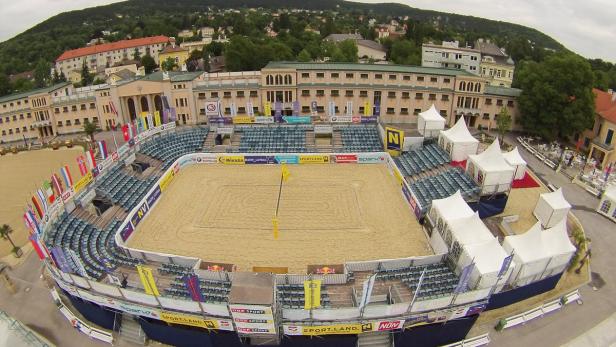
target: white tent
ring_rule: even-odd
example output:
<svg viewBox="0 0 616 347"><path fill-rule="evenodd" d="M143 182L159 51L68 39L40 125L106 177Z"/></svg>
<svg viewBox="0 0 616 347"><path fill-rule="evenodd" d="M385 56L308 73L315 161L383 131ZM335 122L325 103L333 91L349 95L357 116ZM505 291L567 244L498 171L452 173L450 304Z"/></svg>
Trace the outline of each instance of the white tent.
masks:
<svg viewBox="0 0 616 347"><path fill-rule="evenodd" d="M474 262L473 270L470 275L469 286L474 289L478 289L492 287L498 282L502 288L511 273L515 268L516 264L512 261L505 273L501 275L501 280L498 281L498 275L502 267L505 258L510 254L505 251L496 238L493 237L486 241L465 246L456 267L457 273L461 272L464 267Z"/></svg>
<svg viewBox="0 0 616 347"><path fill-rule="evenodd" d="M432 106L426 111L419 113L418 122L418 132L425 137L438 137L439 133L444 129L445 124L445 120L435 108L433 103Z"/></svg>
<svg viewBox="0 0 616 347"><path fill-rule="evenodd" d="M561 272L565 269L576 250L576 247L572 244L567 232L566 219L563 219L553 227L542 232L545 246L549 249L551 256L551 261L548 268L553 272Z"/></svg>
<svg viewBox="0 0 616 347"><path fill-rule="evenodd" d="M562 192L562 188L560 188L554 192L541 194L537 202L534 212L535 217L539 220L544 228L551 228L563 219L565 219L571 207L564 197Z"/></svg>
<svg viewBox="0 0 616 347"><path fill-rule="evenodd" d="M541 275L548 266L550 261L551 256L546 251L543 242L541 226L539 222L529 229L526 233L519 235L505 236L502 246L507 254L514 253L514 260L517 265L510 278L510 283L514 283L521 286L531 283L537 280L541 279Z"/></svg>
<svg viewBox="0 0 616 347"><path fill-rule="evenodd" d="M461 195L460 191L458 191L451 196L441 199L433 200L428 214L428 218L433 227L430 239L430 243L435 253L438 254L447 252L449 247L445 242L445 236L449 229L448 224L451 221L463 218L473 217L474 212L468 205ZM451 241L449 237L449 243Z"/></svg>
<svg viewBox="0 0 616 347"><path fill-rule="evenodd" d="M522 179L525 175L527 163L521 156L519 153L517 146L509 152L503 153L503 155L508 164L515 168L515 174L514 179Z"/></svg>
<svg viewBox="0 0 616 347"><path fill-rule="evenodd" d="M474 155L469 155L466 171L481 187L481 195L505 192L509 191L514 177L515 169L507 163L501 151L498 139L495 139L493 143L482 153Z"/></svg>
<svg viewBox="0 0 616 347"><path fill-rule="evenodd" d="M607 187L601 199L597 208L597 212L604 215L612 220L616 223L616 185L612 185Z"/></svg>
<svg viewBox="0 0 616 347"><path fill-rule="evenodd" d="M441 131L439 138L439 146L449 153L452 160L457 162L466 160L470 154L476 154L477 152L479 141L472 136L469 131L464 120L464 117L461 117L454 126L447 130Z"/></svg>
<svg viewBox="0 0 616 347"><path fill-rule="evenodd" d="M452 238L462 246L467 245L485 242L495 238L480 218L478 212L477 212L470 216L457 219L448 222L449 228L452 234Z"/></svg>

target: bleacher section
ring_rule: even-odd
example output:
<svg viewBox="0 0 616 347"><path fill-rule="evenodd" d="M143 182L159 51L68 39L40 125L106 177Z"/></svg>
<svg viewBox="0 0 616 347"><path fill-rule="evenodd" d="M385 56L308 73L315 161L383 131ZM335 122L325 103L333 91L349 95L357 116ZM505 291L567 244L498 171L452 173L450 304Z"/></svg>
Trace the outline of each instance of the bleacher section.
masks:
<svg viewBox="0 0 616 347"><path fill-rule="evenodd" d="M151 188L158 178L154 175L144 181L126 173L123 169L123 165L117 165L110 169L106 175L97 181L96 190L97 194L103 197L109 198L113 203L121 206L128 211L132 209L143 197L149 188Z"/></svg>
<svg viewBox="0 0 616 347"><path fill-rule="evenodd" d="M410 188L418 199L421 206L426 210L433 199L441 199L450 196L460 189L462 196L471 196L479 194L480 189L474 181L463 172L461 168L453 167L437 175L424 178L410 184Z"/></svg>
<svg viewBox="0 0 616 347"><path fill-rule="evenodd" d="M244 128L239 147L239 153L250 152L268 153L281 152L307 152L306 145L306 132L304 127L294 126L276 126L274 127L266 127Z"/></svg>
<svg viewBox="0 0 616 347"><path fill-rule="evenodd" d="M141 145L140 153L152 157L159 160L163 163L163 169L167 168L177 159L183 155L201 151L205 138L209 131L209 127L198 127L187 130L180 130L155 137L149 141Z"/></svg>
<svg viewBox="0 0 616 347"><path fill-rule="evenodd" d="M380 271L377 275L377 279L384 280L400 280L408 286L411 292L415 292L419 284L419 280L424 269L426 271L420 288L418 294L417 300L424 300L433 299L451 294L457 286L459 279L451 269L443 263L424 266L415 266L407 268Z"/></svg>
<svg viewBox="0 0 616 347"><path fill-rule="evenodd" d="M412 150L394 158L397 165L405 176L413 176L443 165L451 161L448 154L436 144L430 144L421 148Z"/></svg>
<svg viewBox="0 0 616 347"><path fill-rule="evenodd" d="M356 125L352 126L348 126L340 128L343 147L342 152L361 152L382 151L383 148L378 131L376 126L372 125Z"/></svg>
<svg viewBox="0 0 616 347"><path fill-rule="evenodd" d="M69 250L73 250L81 261L86 271L88 276L97 279L101 278L105 274L107 270L103 264L104 259L108 260L114 268L120 265L134 267L140 261L124 255L117 247L113 238L114 232L122 222L114 219L105 229L100 230L93 225L81 219L65 213L59 220L51 231L47 236L47 245L53 247L57 246L62 248L68 259L72 264L73 270L79 267L70 259Z"/></svg>
<svg viewBox="0 0 616 347"><path fill-rule="evenodd" d="M231 282L200 279L199 284L200 290L203 297L206 302L227 303L231 286ZM190 294L187 290L183 282L183 275L175 276L175 281L171 283L169 288L165 288L164 292L167 295L181 299L191 299Z"/></svg>
<svg viewBox="0 0 616 347"><path fill-rule="evenodd" d="M288 308L303 309L305 296L303 284L283 284L277 286L277 294L278 300L283 306L283 308ZM328 295L326 286L321 286L321 307L326 308L331 306L330 299Z"/></svg>

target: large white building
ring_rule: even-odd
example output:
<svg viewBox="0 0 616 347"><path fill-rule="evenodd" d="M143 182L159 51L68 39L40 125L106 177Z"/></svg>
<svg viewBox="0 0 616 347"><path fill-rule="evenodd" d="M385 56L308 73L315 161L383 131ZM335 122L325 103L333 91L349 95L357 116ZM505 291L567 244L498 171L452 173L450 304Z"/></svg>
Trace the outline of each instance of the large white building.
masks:
<svg viewBox="0 0 616 347"><path fill-rule="evenodd" d="M428 44L422 44L422 66L426 67L449 68L461 69L476 75L480 73L481 53L475 49L459 47L459 41L453 41L449 42L444 41L442 45Z"/></svg>

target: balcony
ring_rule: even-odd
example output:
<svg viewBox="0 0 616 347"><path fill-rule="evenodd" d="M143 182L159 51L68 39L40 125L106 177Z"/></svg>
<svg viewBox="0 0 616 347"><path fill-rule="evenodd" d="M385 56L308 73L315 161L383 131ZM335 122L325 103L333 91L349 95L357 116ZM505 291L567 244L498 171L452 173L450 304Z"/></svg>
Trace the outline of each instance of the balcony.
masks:
<svg viewBox="0 0 616 347"><path fill-rule="evenodd" d="M39 128L47 126L51 126L51 121L49 120L40 120L42 121L37 121L31 124L36 128Z"/></svg>
<svg viewBox="0 0 616 347"><path fill-rule="evenodd" d="M476 108L457 108L454 110L455 114L472 115L479 115L481 111L480 109Z"/></svg>
<svg viewBox="0 0 616 347"><path fill-rule="evenodd" d="M614 150L614 144L606 144L601 138L597 137L592 140L592 142L593 144L608 152L610 152Z"/></svg>

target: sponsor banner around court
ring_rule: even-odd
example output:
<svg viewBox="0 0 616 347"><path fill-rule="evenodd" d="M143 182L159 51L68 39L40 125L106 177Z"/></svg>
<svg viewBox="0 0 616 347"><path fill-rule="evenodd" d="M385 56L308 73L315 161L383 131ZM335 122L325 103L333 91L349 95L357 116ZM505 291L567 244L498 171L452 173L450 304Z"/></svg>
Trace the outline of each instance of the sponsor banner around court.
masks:
<svg viewBox="0 0 616 347"><path fill-rule="evenodd" d="M308 265L307 268L307 273L310 274L317 274L321 275L334 274L343 274L344 272L344 265L342 264L330 264L326 265Z"/></svg>
<svg viewBox="0 0 616 347"><path fill-rule="evenodd" d="M355 334L359 334L363 332L372 331L372 326L364 325L360 323L352 323L350 324L340 324L330 325L310 326L283 325L283 331L285 335L294 335L315 336L322 335Z"/></svg>
<svg viewBox="0 0 616 347"><path fill-rule="evenodd" d="M255 116L254 118L254 122L258 124L270 124L274 123L274 117L268 116Z"/></svg>
<svg viewBox="0 0 616 347"><path fill-rule="evenodd" d="M288 123L289 124L311 124L311 117L309 116L283 116L282 118L284 122Z"/></svg>
<svg viewBox="0 0 616 347"><path fill-rule="evenodd" d="M61 197L63 202L65 203L72 199L74 197L75 193L74 189L73 187L69 187L62 193Z"/></svg>
<svg viewBox="0 0 616 347"><path fill-rule="evenodd" d="M123 241L125 242L129 239L132 234L134 230L134 228L129 220L127 223L120 232L120 235Z"/></svg>
<svg viewBox="0 0 616 347"><path fill-rule="evenodd" d="M147 203L150 208L152 207L161 195L161 191L159 186L155 186L154 190L147 196Z"/></svg>
<svg viewBox="0 0 616 347"><path fill-rule="evenodd" d="M330 122L335 123L352 123L353 121L353 116L333 116L331 117L330 118Z"/></svg>
<svg viewBox="0 0 616 347"><path fill-rule="evenodd" d="M218 159L216 155L203 153L196 153L192 155L193 158L195 163L200 164L216 164L218 163Z"/></svg>
<svg viewBox="0 0 616 347"><path fill-rule="evenodd" d="M361 164L366 164L385 163L386 161L386 155L383 153L358 153L357 156L357 162Z"/></svg>
<svg viewBox="0 0 616 347"><path fill-rule="evenodd" d="M275 157L273 156L259 156L247 155L243 157L245 158L245 164L274 164L275 162Z"/></svg>
<svg viewBox="0 0 616 347"><path fill-rule="evenodd" d="M131 222L134 227L136 227L149 211L149 207L145 201L140 205L140 206L138 210L131 216Z"/></svg>
<svg viewBox="0 0 616 347"><path fill-rule="evenodd" d="M330 159L329 155L324 155L317 154L313 155L299 155L299 163L302 164L320 164L329 163L329 159Z"/></svg>
<svg viewBox="0 0 616 347"><path fill-rule="evenodd" d="M233 268L234 264L222 263L218 263L208 262L202 261L200 265L200 269L204 270L213 271L225 271L230 272L234 271Z"/></svg>
<svg viewBox="0 0 616 347"><path fill-rule="evenodd" d="M245 164L245 157L242 155L226 155L222 156L218 156L218 162L222 164L229 165L241 165Z"/></svg>
<svg viewBox="0 0 616 347"><path fill-rule="evenodd" d="M377 116L367 116L363 117L359 117L361 123L376 123L378 118Z"/></svg>
<svg viewBox="0 0 616 347"><path fill-rule="evenodd" d="M274 156L276 164L299 164L299 157L296 155L275 155L277 156Z"/></svg>
<svg viewBox="0 0 616 347"><path fill-rule="evenodd" d="M358 161L358 156L355 154L341 154L337 155L333 155L332 158L335 163L357 163Z"/></svg>
<svg viewBox="0 0 616 347"><path fill-rule="evenodd" d="M229 124L233 124L233 118L231 117L208 117L208 123L211 124L224 124L228 125Z"/></svg>
<svg viewBox="0 0 616 347"><path fill-rule="evenodd" d="M251 124L255 122L254 117L246 116L235 116L234 118L233 116L232 123L235 124Z"/></svg>
<svg viewBox="0 0 616 347"><path fill-rule="evenodd" d="M329 134L333 133L333 126L331 125L314 125L314 133L317 134Z"/></svg>
<svg viewBox="0 0 616 347"><path fill-rule="evenodd" d="M304 309L307 310L320 307L321 305L321 286L322 280L307 280L303 282L304 286Z"/></svg>
<svg viewBox="0 0 616 347"><path fill-rule="evenodd" d="M88 172L88 173L75 183L74 187L73 187L75 192L78 193L81 191L90 184L93 180L93 176L91 172Z"/></svg>
<svg viewBox="0 0 616 347"><path fill-rule="evenodd" d="M405 320L384 320L380 321L372 322L373 331L390 331L395 330L402 329L404 325Z"/></svg>
<svg viewBox="0 0 616 347"><path fill-rule="evenodd" d="M200 316L190 315L166 311L160 311L160 319L168 323L186 325L204 328L209 329L214 329L232 331L233 329L231 320L217 319L205 319Z"/></svg>
<svg viewBox="0 0 616 347"><path fill-rule="evenodd" d="M166 173L165 173L159 183L159 186L161 190L161 192L166 190L166 189L175 176L175 172L172 170L170 170Z"/></svg>
<svg viewBox="0 0 616 347"><path fill-rule="evenodd" d="M205 102L205 112L206 116L211 117L217 117L221 115L221 111L219 105L219 101L217 100L209 100Z"/></svg>
<svg viewBox="0 0 616 347"><path fill-rule="evenodd" d="M232 317L238 332L246 334L256 334L260 333L271 334L276 334L276 327L274 323L274 319L271 307L259 305L244 305L232 304L228 306L230 307Z"/></svg>

